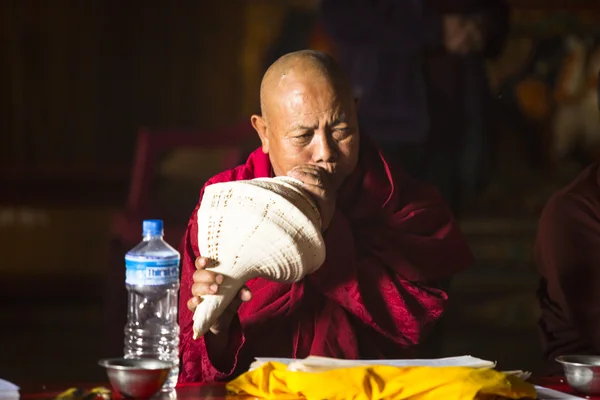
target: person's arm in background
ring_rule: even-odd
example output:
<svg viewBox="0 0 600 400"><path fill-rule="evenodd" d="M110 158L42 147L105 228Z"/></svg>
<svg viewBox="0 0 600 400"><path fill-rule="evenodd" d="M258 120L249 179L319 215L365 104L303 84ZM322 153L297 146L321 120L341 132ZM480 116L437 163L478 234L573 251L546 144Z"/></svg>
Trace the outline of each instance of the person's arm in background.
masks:
<svg viewBox="0 0 600 400"><path fill-rule="evenodd" d="M539 222L535 246L535 259L541 274L547 282L548 296L565 314L582 339L591 345L596 353L600 353L600 223L597 219L598 213L590 208L589 204L583 199L567 194L551 198L545 208Z"/></svg>
<svg viewBox="0 0 600 400"><path fill-rule="evenodd" d="M510 10L506 0L482 0L466 2L459 0L426 0L426 13L442 15L443 48L450 53L466 54L473 52L480 52L487 58L496 57L501 52L508 34Z"/></svg>

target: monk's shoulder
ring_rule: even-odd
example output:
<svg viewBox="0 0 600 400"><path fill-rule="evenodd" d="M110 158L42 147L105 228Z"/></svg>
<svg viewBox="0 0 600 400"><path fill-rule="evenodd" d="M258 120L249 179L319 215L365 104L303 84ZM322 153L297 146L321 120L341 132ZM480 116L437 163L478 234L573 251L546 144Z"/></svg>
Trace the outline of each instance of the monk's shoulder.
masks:
<svg viewBox="0 0 600 400"><path fill-rule="evenodd" d="M573 181L563 188L554 193L549 199L543 209L540 222L562 221L565 223L571 223L597 221L600 226L600 164L593 164L583 170Z"/></svg>
<svg viewBox="0 0 600 400"><path fill-rule="evenodd" d="M539 219L534 245L534 250L537 267L542 276L555 279L556 272L574 268L574 266L585 268L589 263L585 262L573 263L576 257L581 260L594 252L589 250L596 247L597 234L600 230L600 186L598 182L600 165L591 165L585 169L568 185L554 193L546 203Z"/></svg>
<svg viewBox="0 0 600 400"><path fill-rule="evenodd" d="M206 187L212 184L242 180L246 180L268 176L270 169L270 164L269 157L263 152L261 148L258 148L252 152L244 164L238 166L215 175L207 181L202 190Z"/></svg>
<svg viewBox="0 0 600 400"><path fill-rule="evenodd" d="M205 187L217 183L230 182L234 181L252 179L254 178L252 169L246 165L241 165L231 169L227 170L215 175L208 180L204 186Z"/></svg>
<svg viewBox="0 0 600 400"><path fill-rule="evenodd" d="M413 177L408 174L397 160L388 159L378 145L369 138L361 139L361 164L364 172L368 173L371 186L368 191L371 196L380 196L386 208L394 212L405 211L409 212L417 208L426 210L433 209L449 214L450 210L437 188L433 185Z"/></svg>

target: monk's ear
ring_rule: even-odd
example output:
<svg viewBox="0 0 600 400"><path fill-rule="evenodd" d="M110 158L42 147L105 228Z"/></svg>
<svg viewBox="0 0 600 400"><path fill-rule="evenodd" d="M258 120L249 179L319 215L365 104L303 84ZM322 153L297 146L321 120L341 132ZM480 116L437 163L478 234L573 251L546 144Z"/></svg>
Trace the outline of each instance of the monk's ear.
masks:
<svg viewBox="0 0 600 400"><path fill-rule="evenodd" d="M262 146L262 149L265 154L268 154L269 150L269 142L267 129L267 125L265 120L262 116L258 115L251 115L251 121L252 125L257 132L260 138Z"/></svg>

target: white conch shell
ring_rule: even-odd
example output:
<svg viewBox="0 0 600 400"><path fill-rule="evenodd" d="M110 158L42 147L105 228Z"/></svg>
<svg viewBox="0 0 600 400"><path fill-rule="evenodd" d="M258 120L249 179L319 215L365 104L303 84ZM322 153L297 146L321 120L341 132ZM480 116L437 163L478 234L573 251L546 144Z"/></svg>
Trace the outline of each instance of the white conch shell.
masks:
<svg viewBox="0 0 600 400"><path fill-rule="evenodd" d="M319 268L325 260L325 247L321 231L321 218L315 202L302 188L302 182L289 177L276 177L219 183L207 186L197 213L199 250L201 255L216 261L211 270L225 276L217 294L203 296L203 300L195 311L193 319L194 339L205 334L235 297L241 287L250 279L261 277L279 282L296 282Z"/></svg>

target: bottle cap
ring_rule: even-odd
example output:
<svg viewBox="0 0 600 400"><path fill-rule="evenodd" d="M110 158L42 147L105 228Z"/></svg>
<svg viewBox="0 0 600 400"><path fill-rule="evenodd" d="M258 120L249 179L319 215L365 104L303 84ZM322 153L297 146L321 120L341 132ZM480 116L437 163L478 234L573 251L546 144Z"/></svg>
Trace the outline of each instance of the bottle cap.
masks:
<svg viewBox="0 0 600 400"><path fill-rule="evenodd" d="M142 229L143 231L143 236L147 236L149 235L154 236L163 235L163 221L158 219L152 219L150 220L144 220Z"/></svg>

